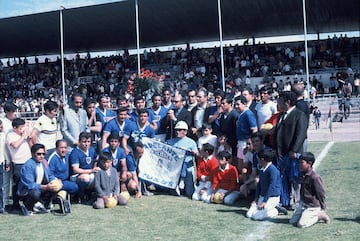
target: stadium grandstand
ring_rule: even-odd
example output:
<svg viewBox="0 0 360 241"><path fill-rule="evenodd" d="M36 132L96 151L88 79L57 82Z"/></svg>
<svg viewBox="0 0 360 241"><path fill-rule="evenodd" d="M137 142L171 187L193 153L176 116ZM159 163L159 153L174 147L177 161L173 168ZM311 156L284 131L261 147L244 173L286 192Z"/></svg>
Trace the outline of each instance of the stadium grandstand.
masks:
<svg viewBox="0 0 360 241"><path fill-rule="evenodd" d="M303 15L301 2L271 0L266 2L260 1L221 1L223 36L224 40L240 38L247 40L242 43L224 47L225 80L227 87L250 85L255 91L264 83L276 82L279 88L295 78L305 81L305 49L303 41L271 44L256 42L258 38L272 36L283 36L303 33ZM67 96L76 90L95 97L103 92L115 97L126 92L129 77L137 68L137 56L129 54L129 49L136 48L135 8L134 1L120 1L112 3L68 9L62 9L64 29L64 50L67 54L88 52L86 56L76 54L74 58L65 60L64 70ZM166 82L170 85L184 88L190 83L204 86L211 90L221 87L220 76L220 47L192 48L191 43L219 40L217 1L184 1L151 0L139 1L140 47L158 46L184 44L185 47L164 51L154 48L141 53L141 67L166 76ZM35 63L29 63L28 57L50 54L60 54L59 10L48 12L0 19L1 45L0 58L9 60L0 62L1 101L16 100L21 111L38 113L40 98L61 99L61 60L51 61L45 59L42 63L35 57ZM334 78L346 78L353 83L360 65L359 37L348 37L344 34L339 36L328 36L328 38L309 41L308 47L311 82L319 93L336 93L331 83ZM358 0L341 1L311 1L307 3L307 32L314 34L341 31L359 31ZM106 50L122 50L120 54L110 56L94 57L89 53Z"/></svg>

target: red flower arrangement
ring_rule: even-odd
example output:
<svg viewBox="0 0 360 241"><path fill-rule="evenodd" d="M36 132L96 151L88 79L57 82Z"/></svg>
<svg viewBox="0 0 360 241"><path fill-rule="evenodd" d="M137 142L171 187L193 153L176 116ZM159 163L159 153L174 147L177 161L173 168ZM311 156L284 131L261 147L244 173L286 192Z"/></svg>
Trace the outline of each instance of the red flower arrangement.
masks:
<svg viewBox="0 0 360 241"><path fill-rule="evenodd" d="M138 94L143 95L146 91L150 90L153 92L160 92L163 84L164 79L166 78L164 74L163 75L159 75L143 68L142 68L139 76L135 73L133 73L130 77L128 81L128 87L127 89L130 94Z"/></svg>

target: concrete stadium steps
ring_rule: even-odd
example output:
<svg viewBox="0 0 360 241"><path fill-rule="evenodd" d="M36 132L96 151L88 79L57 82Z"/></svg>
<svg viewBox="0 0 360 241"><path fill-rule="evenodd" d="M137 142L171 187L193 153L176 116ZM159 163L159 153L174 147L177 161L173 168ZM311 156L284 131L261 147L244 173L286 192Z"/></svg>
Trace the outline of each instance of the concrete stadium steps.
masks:
<svg viewBox="0 0 360 241"><path fill-rule="evenodd" d="M336 114L340 112L338 108L337 98L329 98L319 101L315 100L315 105L319 108L322 113L320 121L320 128L316 130L313 121L313 116L311 115L308 131L308 141L333 141L337 142L354 141L360 141L360 98L352 97L351 101L353 105L351 109L350 115L348 119L343 118L343 122L333 122L333 119ZM328 114L330 108L332 115L332 120L331 124L332 128L332 131L330 131L328 120Z"/></svg>

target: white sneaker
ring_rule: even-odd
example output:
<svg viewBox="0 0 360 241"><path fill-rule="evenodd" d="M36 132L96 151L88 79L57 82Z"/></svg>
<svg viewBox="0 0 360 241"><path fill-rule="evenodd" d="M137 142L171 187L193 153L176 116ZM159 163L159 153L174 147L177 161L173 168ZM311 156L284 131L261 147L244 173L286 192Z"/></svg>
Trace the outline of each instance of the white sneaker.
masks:
<svg viewBox="0 0 360 241"><path fill-rule="evenodd" d="M180 179L179 185L178 185L180 189L184 189L185 187L184 179Z"/></svg>
<svg viewBox="0 0 360 241"><path fill-rule="evenodd" d="M48 211L41 202L38 202L34 204L33 211L38 214L47 213L49 213L49 209Z"/></svg>

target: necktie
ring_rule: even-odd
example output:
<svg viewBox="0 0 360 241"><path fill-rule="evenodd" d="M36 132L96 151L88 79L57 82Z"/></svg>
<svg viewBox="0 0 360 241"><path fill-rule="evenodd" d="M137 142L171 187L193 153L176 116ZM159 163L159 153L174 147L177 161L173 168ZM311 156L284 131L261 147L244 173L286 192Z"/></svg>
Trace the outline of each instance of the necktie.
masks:
<svg viewBox="0 0 360 241"><path fill-rule="evenodd" d="M285 120L285 119L287 115L287 112L284 112L282 116L281 115L280 124Z"/></svg>

